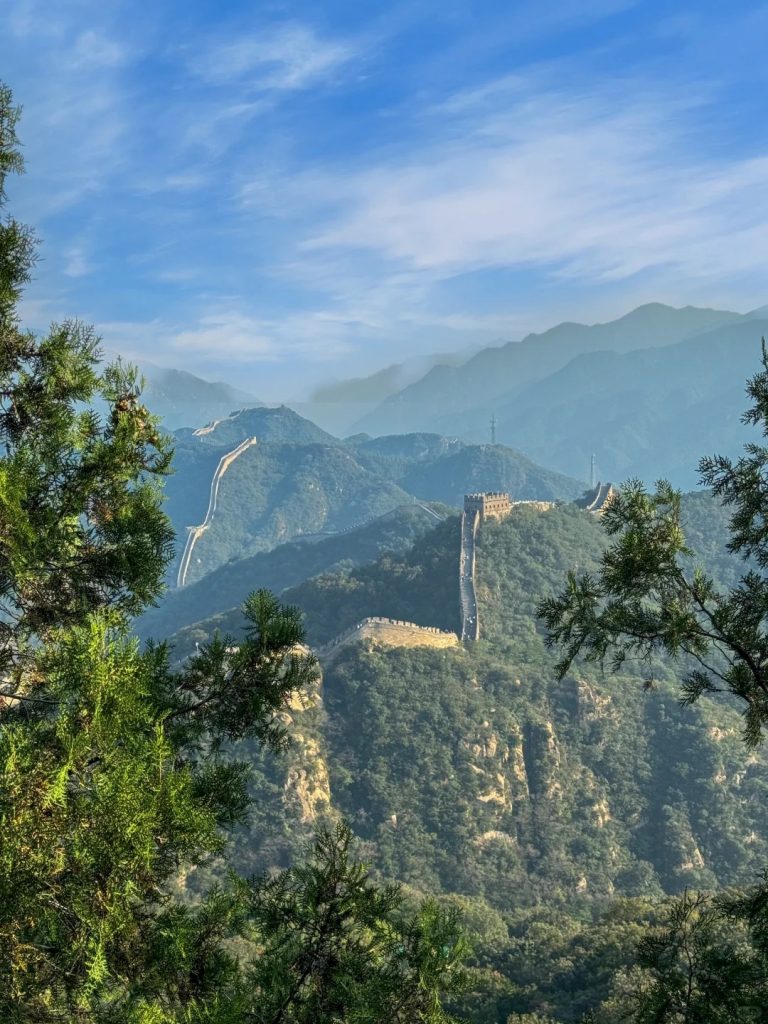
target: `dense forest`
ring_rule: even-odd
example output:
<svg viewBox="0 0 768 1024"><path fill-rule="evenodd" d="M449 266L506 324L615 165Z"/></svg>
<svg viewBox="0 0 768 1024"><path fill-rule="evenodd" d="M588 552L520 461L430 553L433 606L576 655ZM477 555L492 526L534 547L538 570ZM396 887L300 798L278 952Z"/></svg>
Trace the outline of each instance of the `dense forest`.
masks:
<svg viewBox="0 0 768 1024"><path fill-rule="evenodd" d="M435 650L350 643L322 664L322 683L307 708L290 711L296 744L281 760L259 754L255 779L258 827L238 835L234 855L248 871L291 864L316 823L341 814L349 821L379 879L404 881L413 894L439 893L444 900L463 907L473 927L494 934L477 955L476 993L460 1009L473 1022L505 1020L507 1013L537 1010L571 1023L608 998L615 970L634 962L638 940L664 919L664 895L752 883L768 856L765 804L768 764L760 752L744 751L738 709L720 701L680 707L674 668L663 658L613 674L584 664L557 682L554 654L546 649L537 607L573 569L595 570L607 541L599 520L569 504L543 512L520 508L504 521L486 523L479 532L478 573L482 640L470 650ZM283 595L304 612L311 641L320 644L364 615L386 615L453 630L458 628L456 586L459 522L452 516L415 542L405 556L385 555L370 565L320 575ZM682 511L687 537L720 585L732 585L739 568L725 550L728 514L711 493L686 494ZM239 634L242 613L234 612L187 628L177 638L182 653L223 627ZM655 679L653 691L646 691L649 667Z"/></svg>

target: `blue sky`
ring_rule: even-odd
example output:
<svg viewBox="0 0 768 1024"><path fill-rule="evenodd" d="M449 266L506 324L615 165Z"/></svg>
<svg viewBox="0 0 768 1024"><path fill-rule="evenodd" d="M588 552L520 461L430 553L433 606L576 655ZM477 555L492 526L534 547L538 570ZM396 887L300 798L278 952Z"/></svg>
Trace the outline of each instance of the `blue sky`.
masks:
<svg viewBox="0 0 768 1024"><path fill-rule="evenodd" d="M14 0L3 16L0 73L22 105L27 175L10 184L11 210L39 231L42 257L22 308L26 322L37 329L68 315L94 322L110 348L240 385L268 401L296 396L316 382L362 373L404 358L508 340L565 319L606 320L648 300L747 309L768 303L768 138L766 131L768 4L756 3L636 3L620 0L467 3L450 0L252 3L157 0L150 5L120 0Z"/></svg>

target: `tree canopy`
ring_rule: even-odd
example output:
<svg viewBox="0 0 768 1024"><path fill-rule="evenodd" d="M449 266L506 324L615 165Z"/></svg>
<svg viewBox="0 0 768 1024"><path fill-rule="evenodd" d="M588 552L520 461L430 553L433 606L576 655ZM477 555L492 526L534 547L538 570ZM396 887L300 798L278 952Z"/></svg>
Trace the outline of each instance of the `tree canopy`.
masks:
<svg viewBox="0 0 768 1024"><path fill-rule="evenodd" d="M737 704L743 709L743 740L749 749L760 744L768 718L768 480L768 446L751 441L737 461L716 454L700 459L700 479L730 511L728 553L741 564L736 583L723 587L695 561L696 554L686 543L681 494L663 479L651 493L636 479L624 486L603 513L603 525L614 541L606 548L594 573L569 572L565 591L540 603L539 613L549 630L548 644L563 650L557 671L562 679L579 657L618 668L632 658L646 665L649 688L653 685L654 662L662 654L681 669L681 704L690 706L706 694ZM640 943L637 968L618 976L616 991L596 1019L611 1022L618 1018L641 1024L687 1021L755 1022L763 1019L768 978L768 885L765 875L761 884L746 893L711 896L686 893L669 910L666 929L650 934ZM746 390L753 403L742 418L768 438L768 350L762 341L762 369L749 380Z"/></svg>
<svg viewBox="0 0 768 1024"><path fill-rule="evenodd" d="M313 683L318 667L305 647L301 614L262 589L246 600L244 637L218 636L174 669L164 643L140 648L129 619L159 595L174 536L161 505L159 479L170 469L171 449L158 423L141 402L141 382L132 367L101 365L97 337L75 321L53 326L43 338L21 327L16 306L35 259L33 233L7 216L0 231L0 520L0 1018L10 1023L84 1021L102 1024L221 1024L365 1021L446 1021L440 994L454 984L464 946L456 915L429 904L409 915L396 888L377 889L353 855L350 833L343 824L320 833L308 863L269 880L228 878L195 901L183 890L184 871L226 853L229 831L249 815L248 763L238 757L238 742L247 738L276 751L285 744L285 708ZM23 169L15 131L19 114L8 89L0 86L0 207L6 208L6 175Z"/></svg>

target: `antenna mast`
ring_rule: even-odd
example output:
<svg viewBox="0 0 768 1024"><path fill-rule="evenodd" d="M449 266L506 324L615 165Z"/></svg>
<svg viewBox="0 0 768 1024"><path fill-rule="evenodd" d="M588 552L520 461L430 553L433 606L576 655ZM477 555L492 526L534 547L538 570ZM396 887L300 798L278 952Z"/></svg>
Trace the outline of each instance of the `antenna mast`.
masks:
<svg viewBox="0 0 768 1024"><path fill-rule="evenodd" d="M595 487L597 482L596 477L596 455L593 453L591 457L590 482L590 487L593 488Z"/></svg>
<svg viewBox="0 0 768 1024"><path fill-rule="evenodd" d="M495 414L492 414L490 425L491 439L491 443L494 447L496 444L496 419Z"/></svg>

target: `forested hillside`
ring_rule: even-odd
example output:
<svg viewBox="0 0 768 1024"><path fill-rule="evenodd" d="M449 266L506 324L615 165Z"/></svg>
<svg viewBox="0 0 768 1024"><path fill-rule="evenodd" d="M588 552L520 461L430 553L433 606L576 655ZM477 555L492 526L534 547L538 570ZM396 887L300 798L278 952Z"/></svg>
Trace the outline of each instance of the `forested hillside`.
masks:
<svg viewBox="0 0 768 1024"><path fill-rule="evenodd" d="M308 536L247 558L231 561L213 570L197 582L167 592L159 606L148 609L136 623L137 632L144 637L164 637L196 621L240 605L252 590L265 587L278 594L305 581L309 577L371 563L384 551L396 555L407 551L417 538L431 531L436 520L423 506L414 503L402 506L357 528L337 534ZM445 515L452 510L435 505Z"/></svg>
<svg viewBox="0 0 768 1024"><path fill-rule="evenodd" d="M658 691L645 693L641 666L611 677L583 667L560 683L554 681L553 656L546 652L534 609L571 568L590 569L605 540L597 518L568 505L542 513L523 509L480 530L478 558L481 641L475 647L455 652L348 646L327 663L315 716L317 755L328 787L328 805L351 817L381 872L427 889L480 895L500 906L554 896L564 904L593 895L639 895L748 880L768 852L763 795L768 779L765 760L743 754L737 714L724 708L681 709L664 665L655 666ZM305 611L310 643L320 645L365 616L380 615L457 630L458 519L452 517L419 540L405 556L384 555L371 565L321 575L287 591L284 597ZM709 495L688 497L685 512L691 539L706 551L715 574L724 575L723 513ZM239 612L186 629L178 639L181 655L218 626L238 632Z"/></svg>
<svg viewBox="0 0 768 1024"><path fill-rule="evenodd" d="M256 827L238 841L238 855L248 870L291 863L312 825L338 813L350 820L378 874L404 881L416 891L460 895L484 930L500 915L489 961L516 985L477 975L483 997L471 1004L473 1021L500 1020L501 1009L557 1008L558 1020L572 1021L607 993L613 956L630 958L637 938L657 912L647 901L688 888L749 884L768 856L768 762L763 754L744 752L739 713L721 703L681 708L673 675L661 662L653 666L654 690L647 691L648 668L632 665L614 676L584 665L555 682L554 655L546 651L534 609L571 568L590 570L606 544L599 519L568 504L542 513L520 508L504 521L483 525L478 540L478 586L482 640L469 649L436 650L349 643L323 662L322 684L305 710L298 705L289 712L296 743L282 761L258 754ZM457 630L459 521L453 516L420 539L405 556L385 555L369 566L321 574L283 594L305 612L310 642L318 646L367 615L381 615ZM735 566L724 550L725 512L706 492L686 496L684 515L688 536L720 583L733 583ZM601 961L602 970L593 978L582 964L548 990L547 964L572 941ZM235 611L182 631L177 653L186 654L220 627L239 634L242 613ZM539 973L519 958L534 934L538 945ZM524 993L518 983L523 974L537 982ZM607 908L623 898L639 901L611 911ZM615 944L611 956L600 943Z"/></svg>
<svg viewBox="0 0 768 1024"><path fill-rule="evenodd" d="M244 410L201 429L176 432L175 471L166 484L167 510L180 540L170 579L189 584L228 562L264 552L298 537L356 529L403 504L415 501L436 501L458 506L466 489L509 490L518 498L572 499L582 492L582 483L537 465L511 449L498 445L469 446L455 439L429 435L339 441L288 408ZM184 553L189 529L206 525L195 533L194 545Z"/></svg>

